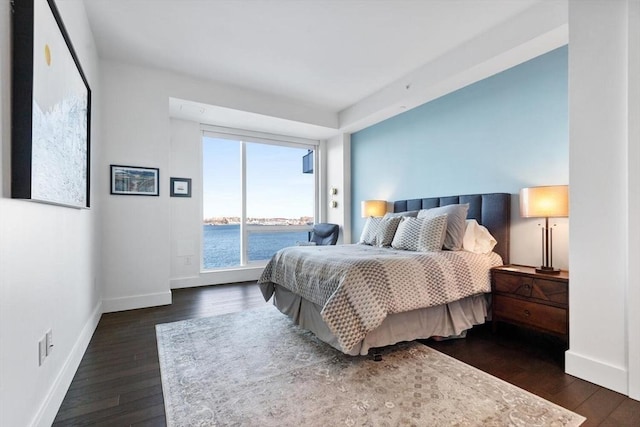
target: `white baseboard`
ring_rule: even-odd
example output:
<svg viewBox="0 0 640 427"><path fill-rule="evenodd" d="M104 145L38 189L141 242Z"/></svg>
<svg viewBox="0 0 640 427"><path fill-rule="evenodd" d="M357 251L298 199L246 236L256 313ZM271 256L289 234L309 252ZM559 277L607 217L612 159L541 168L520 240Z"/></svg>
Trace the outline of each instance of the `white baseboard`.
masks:
<svg viewBox="0 0 640 427"><path fill-rule="evenodd" d="M594 360L569 350L565 354L565 372L569 374L612 390L627 395L628 393L628 371L622 367L613 366L600 361Z"/></svg>
<svg viewBox="0 0 640 427"><path fill-rule="evenodd" d="M60 407L88 346L101 317L102 311L102 303L99 302L94 309L70 352L43 403L33 419L31 426L51 426Z"/></svg>
<svg viewBox="0 0 640 427"><path fill-rule="evenodd" d="M158 306L167 305L172 304L172 298L171 291L158 293L141 295L136 295L127 297L111 298L107 298L103 299L102 304L103 313L115 312L120 311Z"/></svg>
<svg viewBox="0 0 640 427"><path fill-rule="evenodd" d="M186 277L174 278L170 280L170 288L172 289L189 288L193 287L206 286L203 282L202 278L198 275L199 276Z"/></svg>

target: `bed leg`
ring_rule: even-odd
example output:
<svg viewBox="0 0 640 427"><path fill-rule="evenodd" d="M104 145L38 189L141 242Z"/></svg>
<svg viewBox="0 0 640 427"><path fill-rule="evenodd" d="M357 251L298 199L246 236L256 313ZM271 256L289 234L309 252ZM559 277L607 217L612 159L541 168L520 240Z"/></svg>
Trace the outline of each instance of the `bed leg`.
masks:
<svg viewBox="0 0 640 427"><path fill-rule="evenodd" d="M373 349L372 352L373 361L378 362L382 361L382 356L381 352L377 349Z"/></svg>

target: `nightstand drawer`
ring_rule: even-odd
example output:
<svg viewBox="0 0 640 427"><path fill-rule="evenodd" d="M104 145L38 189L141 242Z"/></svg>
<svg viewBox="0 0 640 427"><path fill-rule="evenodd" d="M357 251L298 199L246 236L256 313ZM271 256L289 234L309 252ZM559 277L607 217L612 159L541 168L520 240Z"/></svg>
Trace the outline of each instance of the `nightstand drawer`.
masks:
<svg viewBox="0 0 640 427"><path fill-rule="evenodd" d="M568 287L565 283L556 281L537 278L533 279L533 287L531 297L534 298L554 302L559 304L568 305Z"/></svg>
<svg viewBox="0 0 640 427"><path fill-rule="evenodd" d="M518 295L526 297L531 297L534 279L533 278L507 274L494 274L493 282L494 286L494 291L499 292Z"/></svg>
<svg viewBox="0 0 640 427"><path fill-rule="evenodd" d="M524 300L498 295L493 295L493 308L494 320L506 320L538 328L559 334L565 335L568 333L567 326L567 310L562 308L534 303Z"/></svg>

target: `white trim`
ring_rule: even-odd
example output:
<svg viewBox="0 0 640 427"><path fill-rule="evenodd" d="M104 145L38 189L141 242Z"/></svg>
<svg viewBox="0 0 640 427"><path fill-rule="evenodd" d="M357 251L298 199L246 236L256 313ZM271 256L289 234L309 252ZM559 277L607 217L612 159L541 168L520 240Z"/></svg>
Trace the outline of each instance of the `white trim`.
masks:
<svg viewBox="0 0 640 427"><path fill-rule="evenodd" d="M172 302L172 295L170 291L157 293L115 298L107 298L103 299L103 313L115 312L120 311L165 305L170 305Z"/></svg>
<svg viewBox="0 0 640 427"><path fill-rule="evenodd" d="M619 367L607 364L601 361L598 361L569 350L565 354L565 372L588 381L623 394L627 394L627 379L628 371L623 367Z"/></svg>
<svg viewBox="0 0 640 427"><path fill-rule="evenodd" d="M30 426L51 426L56 416L88 346L100 320L102 312L102 304L100 301L94 309L74 344L59 373L53 382L42 404L32 420Z"/></svg>
<svg viewBox="0 0 640 427"><path fill-rule="evenodd" d="M246 165L247 167L246 154L246 144L244 141L240 141L240 160L241 164L240 185L241 189L240 194L241 198L240 231L240 265L245 266L248 261L248 235L246 231L247 225L247 172Z"/></svg>
<svg viewBox="0 0 640 427"><path fill-rule="evenodd" d="M326 169L321 157L325 151L325 144L320 143L317 147L315 147L313 158L314 164L314 201L315 199L314 208L314 222L325 222L327 197L326 190Z"/></svg>
<svg viewBox="0 0 640 427"><path fill-rule="evenodd" d="M633 399L640 400L640 311L636 308L640 306L640 265L636 262L640 257L640 226L637 221L640 211L640 124L637 119L640 113L640 83L637 78L640 66L640 2L634 1L629 1L628 54L628 119L628 186L629 208L627 220L628 228L628 268L626 309L627 319L627 326L628 394Z"/></svg>
<svg viewBox="0 0 640 427"><path fill-rule="evenodd" d="M291 143L297 147L304 146L310 149L317 147L321 143L317 140L283 135L279 135L261 132L215 126L202 124L201 126L204 136L227 139L232 138L250 142L256 142L269 144L288 145L285 143Z"/></svg>
<svg viewBox="0 0 640 427"><path fill-rule="evenodd" d="M343 193L344 191L343 200L343 243L348 244L353 243L352 234L352 197L351 193L352 189L351 184L351 134L342 134L343 154L343 180L344 184Z"/></svg>

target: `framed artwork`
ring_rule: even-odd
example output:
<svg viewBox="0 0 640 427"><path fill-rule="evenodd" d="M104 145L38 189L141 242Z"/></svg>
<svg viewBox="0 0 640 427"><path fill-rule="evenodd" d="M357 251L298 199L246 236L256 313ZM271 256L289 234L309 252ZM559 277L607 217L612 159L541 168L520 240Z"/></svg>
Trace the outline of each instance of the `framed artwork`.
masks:
<svg viewBox="0 0 640 427"><path fill-rule="evenodd" d="M90 143L91 91L54 1L50 0L20 0L12 3L13 14L12 87L12 116L11 197L78 208L88 208L90 204Z"/></svg>
<svg viewBox="0 0 640 427"><path fill-rule="evenodd" d="M132 195L155 196L159 196L159 168L135 167L131 166L111 165L111 188L110 193L113 195Z"/></svg>
<svg viewBox="0 0 640 427"><path fill-rule="evenodd" d="M178 178L170 177L170 197L191 197L191 178Z"/></svg>

